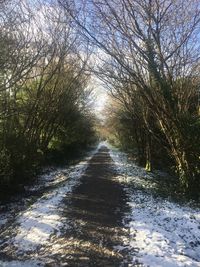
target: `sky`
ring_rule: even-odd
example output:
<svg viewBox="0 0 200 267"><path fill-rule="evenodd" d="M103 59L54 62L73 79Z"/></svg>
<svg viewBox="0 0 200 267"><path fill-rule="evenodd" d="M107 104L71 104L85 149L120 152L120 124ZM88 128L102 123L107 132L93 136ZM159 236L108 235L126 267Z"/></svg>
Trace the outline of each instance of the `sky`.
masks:
<svg viewBox="0 0 200 267"><path fill-rule="evenodd" d="M26 13L26 9L31 8L35 11L35 16L33 19L31 24L33 33L35 35L39 34L41 28L44 28L45 31L48 27L47 23L49 22L48 17L44 17L46 16L46 7L48 10L47 15L52 14L54 10L54 7L48 5L51 4L54 2L54 0L21 0L22 8L25 8L24 9ZM103 111L108 98L107 95L106 90L99 78L93 74L92 74L89 86L91 88L93 88L94 92L94 103L93 105L94 111L99 118L102 119L103 117ZM107 56L101 49L97 48L94 51L92 47L91 49L92 51L90 57L89 66L89 68L90 66L92 71L94 67L97 70L99 66L103 65L103 60L105 60ZM84 50L79 54L85 58L84 44L82 48ZM49 14L49 9L53 11L51 12ZM55 13L56 11L56 5L55 7Z"/></svg>
<svg viewBox="0 0 200 267"><path fill-rule="evenodd" d="M106 91L102 83L96 76L92 77L91 82L90 82L92 87L94 88L95 97L94 108L96 113L101 116L101 112L102 113L108 98Z"/></svg>

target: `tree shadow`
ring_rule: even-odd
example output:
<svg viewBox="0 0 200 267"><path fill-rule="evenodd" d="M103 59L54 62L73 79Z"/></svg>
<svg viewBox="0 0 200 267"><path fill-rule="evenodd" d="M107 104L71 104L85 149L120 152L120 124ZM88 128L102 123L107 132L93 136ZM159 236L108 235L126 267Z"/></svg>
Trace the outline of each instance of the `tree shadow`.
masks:
<svg viewBox="0 0 200 267"><path fill-rule="evenodd" d="M101 147L99 150L90 161L87 170L81 179L81 183L76 187L70 195L67 195L64 201L65 206L64 211L68 227L67 232L64 228L62 235L62 247L60 255L65 251L65 255L64 259L71 266L127 266L129 260L128 251L128 244L127 247L123 244L128 242L129 231L124 228L123 221L125 214L129 212L129 207L127 204L127 197L122 185L115 180L116 172L114 172L114 164L110 156L106 147Z"/></svg>

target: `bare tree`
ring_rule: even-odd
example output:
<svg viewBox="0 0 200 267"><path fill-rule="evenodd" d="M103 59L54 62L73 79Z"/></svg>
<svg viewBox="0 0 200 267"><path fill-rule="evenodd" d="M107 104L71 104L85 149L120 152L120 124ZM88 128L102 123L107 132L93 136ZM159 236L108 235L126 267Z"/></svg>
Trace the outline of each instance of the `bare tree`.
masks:
<svg viewBox="0 0 200 267"><path fill-rule="evenodd" d="M73 21L70 16L66 17L65 11L58 5L57 1L44 2L39 0L34 1L26 0L22 1L16 0L0 3L0 13L1 17L0 22L1 31L0 36L0 55L1 59L0 66L0 146L1 150L0 157L0 183L2 177L8 179L8 171L12 177L17 176L21 177L26 170L29 170L38 163L40 158L46 153L50 146L57 143L64 145L78 142L86 144L90 140L89 134L93 135L92 128L92 118L88 109L87 99L90 92L88 88L88 82L90 74L86 67L90 55L87 49L83 46L77 31L73 27ZM88 141L85 137L85 132L88 132Z"/></svg>
<svg viewBox="0 0 200 267"><path fill-rule="evenodd" d="M195 191L199 184L199 166L198 153L192 140L191 131L191 123L188 119L194 120L198 118L198 110L197 103L191 114L191 103L194 99L199 85L198 80L199 52L199 36L200 6L199 1L195 0L190 1L182 0L173 1L171 0L140 0L133 1L127 0L117 1L104 0L98 1L94 0L82 1L65 1L59 0L60 3L75 21L82 31L86 38L90 38L91 42L108 54L107 66L117 66L125 75L130 76L132 87L137 88L138 93L142 98L150 113L156 121L159 128L165 136L170 148L170 152L175 162L182 186L189 191ZM123 94L123 87L120 92Z"/></svg>

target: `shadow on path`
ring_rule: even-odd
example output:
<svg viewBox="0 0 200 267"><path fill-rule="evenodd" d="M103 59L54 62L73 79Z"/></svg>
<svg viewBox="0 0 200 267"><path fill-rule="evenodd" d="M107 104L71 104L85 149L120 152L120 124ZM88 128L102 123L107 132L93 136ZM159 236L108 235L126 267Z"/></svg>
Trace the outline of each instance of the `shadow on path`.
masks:
<svg viewBox="0 0 200 267"><path fill-rule="evenodd" d="M128 260L124 256L128 254L125 248L119 253L119 249L123 244L123 240L128 235L127 230L123 228L123 221L124 213L128 211L127 198L122 186L114 178L116 174L115 174L113 162L106 147L101 147L97 153L93 156L85 173L82 177L79 185L74 189L72 193L65 198L65 204L64 215L67 219L68 225L68 229L63 230L61 237L55 242L53 242L55 248L59 248L58 250L54 249L52 252L57 258L62 257L62 262L67 264L63 266L107 266L128 266Z"/></svg>

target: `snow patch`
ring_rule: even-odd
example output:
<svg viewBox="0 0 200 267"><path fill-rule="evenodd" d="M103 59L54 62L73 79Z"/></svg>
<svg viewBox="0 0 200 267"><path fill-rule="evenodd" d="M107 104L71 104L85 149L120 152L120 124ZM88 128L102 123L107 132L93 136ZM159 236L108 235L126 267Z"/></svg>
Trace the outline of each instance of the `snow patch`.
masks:
<svg viewBox="0 0 200 267"><path fill-rule="evenodd" d="M1 227L6 224L8 220L2 216L1 218L0 216L0 227Z"/></svg>
<svg viewBox="0 0 200 267"><path fill-rule="evenodd" d="M3 267L36 267L43 266L41 262L37 261L33 261L34 260L30 261L10 261L6 262L4 261L0 261L0 266Z"/></svg>
<svg viewBox="0 0 200 267"><path fill-rule="evenodd" d="M120 152L108 144L106 144L110 151L110 155L115 163L118 174L117 180L125 185L125 189L129 198L129 204L131 208L131 214L127 215L126 221L129 221L128 225L130 233L130 239L127 243L127 240L124 241L124 246L129 245L133 252L137 247L138 253L134 252L134 256L132 258L132 264L140 262L145 266L184 267L182 266L200 267L200 210L184 205L179 205L163 198L159 197L155 197L151 195L150 191L144 189L155 186L152 175L146 172L145 169L130 163L125 153Z"/></svg>
<svg viewBox="0 0 200 267"><path fill-rule="evenodd" d="M17 230L17 234L12 241L12 242L18 251L34 251L38 247L47 244L49 239L51 235L55 233L59 236L59 229L63 226L64 220L61 215L62 207L62 201L65 196L72 191L73 187L77 186L80 178L83 174L88 166L88 162L92 156L98 150L96 150L91 153L90 157L87 157L85 160L74 166L72 166L67 170L65 170L66 176L61 178L66 181L60 185L55 189L51 192L45 194L26 210L26 211L19 215L17 222L18 225ZM60 169L58 173L54 172L50 175L60 176ZM61 172L64 173L64 171ZM55 179L52 180L55 181Z"/></svg>
<svg viewBox="0 0 200 267"><path fill-rule="evenodd" d="M135 191L130 197L130 204L132 212L131 217L131 221L129 225L133 238L130 239L130 247L138 247L140 251L138 256L141 258L141 262L147 265L154 266L200 266L200 212L187 207L180 207L176 204L162 199L153 197L140 191Z"/></svg>

